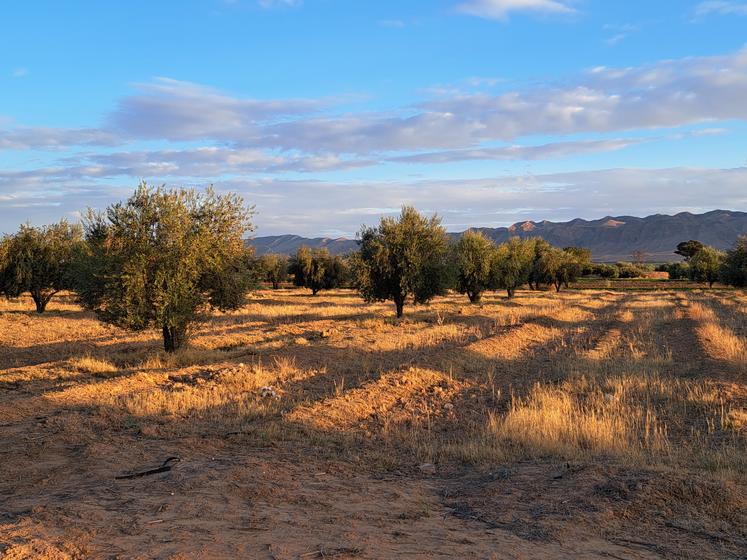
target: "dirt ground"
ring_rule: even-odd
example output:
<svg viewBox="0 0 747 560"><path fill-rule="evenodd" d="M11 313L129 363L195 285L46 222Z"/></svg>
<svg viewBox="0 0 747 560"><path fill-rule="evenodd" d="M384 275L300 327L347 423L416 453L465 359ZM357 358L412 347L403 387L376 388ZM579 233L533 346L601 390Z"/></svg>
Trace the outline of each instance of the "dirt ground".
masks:
<svg viewBox="0 0 747 560"><path fill-rule="evenodd" d="M211 316L194 330L189 349L165 356L155 333L131 333L100 323L66 295L53 300L47 313L38 316L27 299L0 303L0 559L157 558L343 559L448 558L512 559L573 558L747 558L747 294L717 290L642 292L607 291L521 292L513 300L489 293L480 305L469 305L464 296L441 297L428 306L408 307L399 322L388 304L366 305L351 291L322 292L316 298L302 290L256 292L245 309ZM135 476L163 466L162 472Z"/></svg>

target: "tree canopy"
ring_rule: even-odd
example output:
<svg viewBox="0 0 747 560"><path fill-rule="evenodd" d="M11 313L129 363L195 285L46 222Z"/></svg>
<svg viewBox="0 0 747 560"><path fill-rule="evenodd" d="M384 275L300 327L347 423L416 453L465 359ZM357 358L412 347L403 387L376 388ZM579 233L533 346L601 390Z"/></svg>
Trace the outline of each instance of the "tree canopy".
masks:
<svg viewBox="0 0 747 560"><path fill-rule="evenodd" d="M709 246L702 246L696 253L689 258L689 265L688 269L691 280L708 283L709 287L712 287L714 283L718 280L722 272L722 267L726 256L724 252Z"/></svg>
<svg viewBox="0 0 747 560"><path fill-rule="evenodd" d="M425 303L435 296L444 294L450 284L448 256L449 250L448 238L438 216L427 218L419 214L413 207L404 206L398 218L382 218L378 227L363 228L358 234L360 249L356 258L358 275L357 286L365 301L379 301L390 300L394 302L397 318L402 316L406 300L411 297L414 303Z"/></svg>
<svg viewBox="0 0 747 560"><path fill-rule="evenodd" d="M52 297L58 292L72 287L71 266L83 246L82 228L78 225L73 225L64 220L56 224L37 228L29 225L22 225L16 234L4 237L0 245L0 291L8 298L20 296L23 292L29 292L35 304L37 313L43 313Z"/></svg>
<svg viewBox="0 0 747 560"><path fill-rule="evenodd" d="M236 194L218 195L211 188L202 193L189 189L152 188L143 182L128 201L113 204L101 215L90 211L85 222L87 252L78 265L77 283L80 300L85 307L95 310L103 320L134 330L157 328L162 330L165 351L174 351L186 341L188 328L205 308L234 309L243 305L246 293L253 281L253 252L245 247L243 236L251 229L252 212Z"/></svg>
<svg viewBox="0 0 747 560"><path fill-rule="evenodd" d="M686 262L692 257L699 251L704 248L704 244L699 241L695 240L687 240L679 243L674 253L683 256Z"/></svg>
<svg viewBox="0 0 747 560"><path fill-rule="evenodd" d="M472 304L480 301L482 292L490 287L491 277L491 264L495 247L494 243L485 237L482 233L469 230L462 235L454 247L454 254L456 278L456 288L458 292L467 295Z"/></svg>
<svg viewBox="0 0 747 560"><path fill-rule="evenodd" d="M321 290L327 290L341 287L345 283L347 275L347 267L340 256L332 256L326 248L311 249L302 245L291 260L289 266L289 272L294 275L294 285L312 290L312 295L316 295Z"/></svg>
<svg viewBox="0 0 747 560"><path fill-rule="evenodd" d="M498 246L493 257L492 266L492 287L505 289L509 298L514 297L516 290L524 284L528 283L531 275L533 262L535 258L535 249L537 241L533 239L521 239L517 237L512 237L505 243Z"/></svg>
<svg viewBox="0 0 747 560"><path fill-rule="evenodd" d="M272 285L272 289L278 289L282 282L286 281L288 277L288 259L283 255L271 253L266 254L259 258L259 265L261 274L264 280Z"/></svg>
<svg viewBox="0 0 747 560"><path fill-rule="evenodd" d="M733 247L726 253L722 268L722 281L729 285L742 288L747 287L747 236L740 236Z"/></svg>

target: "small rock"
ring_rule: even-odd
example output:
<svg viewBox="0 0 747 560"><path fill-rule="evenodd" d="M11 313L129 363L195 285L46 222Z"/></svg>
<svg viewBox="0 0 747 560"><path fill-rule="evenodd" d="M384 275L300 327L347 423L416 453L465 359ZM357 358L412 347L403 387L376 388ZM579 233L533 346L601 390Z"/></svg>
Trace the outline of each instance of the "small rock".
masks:
<svg viewBox="0 0 747 560"><path fill-rule="evenodd" d="M434 464L430 463L424 463L419 465L419 470L423 473L429 475L434 475L436 472L436 468Z"/></svg>
<svg viewBox="0 0 747 560"><path fill-rule="evenodd" d="M260 396L263 398L273 398L278 399L279 395L275 389L271 386L264 386L260 388Z"/></svg>
<svg viewBox="0 0 747 560"><path fill-rule="evenodd" d="M238 364L238 368L240 368L240 369L245 367L245 365L243 362Z"/></svg>
<svg viewBox="0 0 747 560"><path fill-rule="evenodd" d="M335 331L332 329L325 329L327 330L322 330L320 333L320 337L323 338L327 338L331 337L334 333Z"/></svg>
<svg viewBox="0 0 747 560"><path fill-rule="evenodd" d="M452 411L454 409L454 405L451 403L447 403L444 405L444 409L448 411Z"/></svg>
<svg viewBox="0 0 747 560"><path fill-rule="evenodd" d="M309 342L306 338L302 337L299 337L294 340L295 344L300 345L307 345L310 343Z"/></svg>

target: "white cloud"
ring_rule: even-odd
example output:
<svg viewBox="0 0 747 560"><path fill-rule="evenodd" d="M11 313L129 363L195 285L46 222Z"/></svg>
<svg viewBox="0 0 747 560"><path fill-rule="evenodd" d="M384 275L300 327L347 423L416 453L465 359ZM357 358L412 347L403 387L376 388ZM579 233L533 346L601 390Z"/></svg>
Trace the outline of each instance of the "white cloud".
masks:
<svg viewBox="0 0 747 560"><path fill-rule="evenodd" d="M747 168L715 169L677 167L665 169L608 169L534 175L511 175L470 179L406 181L361 181L349 182L297 181L277 179L193 180L187 184L198 186L215 183L217 189L237 191L247 202L257 204L257 235L295 233L308 236L354 234L362 223L374 224L382 213L395 213L404 204L413 204L423 212L439 212L449 230L458 231L474 226L501 226L525 219L569 220L576 217L597 218L607 215L648 215L654 213L673 213L684 210L700 212L716 208L738 209L747 207ZM11 230L28 218L34 223L47 223L91 206L101 208L130 194L137 180L119 181L114 185L78 178L61 177L61 170L50 169L18 173L0 172L0 224Z"/></svg>
<svg viewBox="0 0 747 560"><path fill-rule="evenodd" d="M723 0L712 0L699 3L695 9L695 15L700 17L713 14L722 15L738 15L747 16L747 3Z"/></svg>
<svg viewBox="0 0 747 560"><path fill-rule="evenodd" d="M506 176L464 180L378 181L347 183L272 180L217 182L218 188L239 191L247 200L257 203L257 235L292 233L308 236L354 234L362 224L374 224L382 213L397 213L402 204L412 204L422 211L439 213L450 231L460 231L475 226L497 227L528 219L568 220L578 217L593 219L609 215L631 215L642 216L658 213L672 214L681 211L703 212L717 208L738 209L747 207L747 168L722 169L672 168L668 169L609 169L538 175Z"/></svg>
<svg viewBox="0 0 747 560"><path fill-rule="evenodd" d="M564 0L468 0L468 1L458 5L457 9L462 12L471 15L487 19L505 20L511 12L530 12L548 14L572 14L577 11L570 6L568 2Z"/></svg>
<svg viewBox="0 0 747 560"><path fill-rule="evenodd" d="M65 149L73 145L110 146L121 144L122 140L115 133L98 129L65 129L45 127L20 127L10 130L0 130L0 150L48 149L53 150Z"/></svg>
<svg viewBox="0 0 747 560"><path fill-rule="evenodd" d="M619 150L635 145L650 141L652 139L640 138L627 138L621 139L582 141L558 142L532 146L516 145L494 148L486 148L419 153L414 155L395 157L392 161L415 163L446 163L471 160L515 161L543 160L586 154Z"/></svg>
<svg viewBox="0 0 747 560"><path fill-rule="evenodd" d="M19 68L17 68L13 70L11 76L15 78L19 78L26 77L29 73L28 69L23 67Z"/></svg>
<svg viewBox="0 0 747 560"><path fill-rule="evenodd" d="M159 78L150 84L138 84L139 93L120 100L118 109L111 115L107 127L135 138L159 138L173 140L190 140L204 138L214 138L224 140L249 140L257 133L259 123L285 116L309 113L322 105L316 101L299 99L293 100L259 100L233 97L202 85L165 78Z"/></svg>
<svg viewBox="0 0 747 560"><path fill-rule="evenodd" d="M377 161L344 158L334 155L320 155L278 154L251 148L233 148L209 146L189 149L117 152L108 154L89 154L82 157L69 158L64 162L69 165L72 172L84 176L113 177L121 176L165 178L198 178L228 176L247 176L259 173L296 172L319 172L353 168L373 165Z"/></svg>

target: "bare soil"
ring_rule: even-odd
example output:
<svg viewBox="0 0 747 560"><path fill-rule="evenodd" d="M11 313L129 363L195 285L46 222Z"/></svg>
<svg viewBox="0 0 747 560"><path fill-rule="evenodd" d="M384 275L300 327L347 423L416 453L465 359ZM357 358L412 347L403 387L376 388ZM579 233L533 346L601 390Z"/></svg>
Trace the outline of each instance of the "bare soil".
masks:
<svg viewBox="0 0 747 560"><path fill-rule="evenodd" d="M477 307L458 294L407 310L405 319L397 322L389 305L364 305L352 292L338 291L312 296L296 289L258 292L249 306L237 312L214 315L194 330L190 347L172 357L162 353L155 333L129 333L100 323L66 296L53 300L46 315L35 314L28 300L0 303L0 559L153 558L363 559L430 558L542 559L547 558L746 558L747 546L747 357L740 350L746 342L747 296L734 291L520 293L513 301L491 294ZM163 467L162 472L123 478Z"/></svg>

